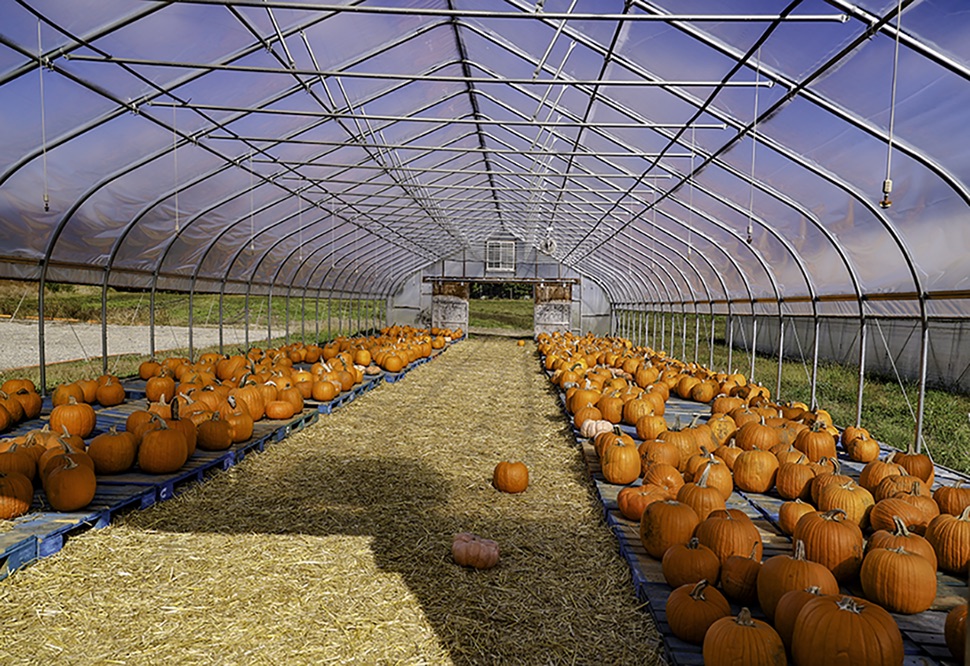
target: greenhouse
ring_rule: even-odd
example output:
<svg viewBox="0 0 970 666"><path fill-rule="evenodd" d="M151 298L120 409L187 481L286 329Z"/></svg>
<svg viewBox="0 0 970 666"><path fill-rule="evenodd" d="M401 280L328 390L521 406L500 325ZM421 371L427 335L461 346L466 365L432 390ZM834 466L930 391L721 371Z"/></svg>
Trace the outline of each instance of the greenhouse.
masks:
<svg viewBox="0 0 970 666"><path fill-rule="evenodd" d="M829 648L859 663L964 663L970 536L970 213L970 12L957 0L73 0L6 0L0 7L0 336L0 553L4 663L590 663L826 663Z"/></svg>

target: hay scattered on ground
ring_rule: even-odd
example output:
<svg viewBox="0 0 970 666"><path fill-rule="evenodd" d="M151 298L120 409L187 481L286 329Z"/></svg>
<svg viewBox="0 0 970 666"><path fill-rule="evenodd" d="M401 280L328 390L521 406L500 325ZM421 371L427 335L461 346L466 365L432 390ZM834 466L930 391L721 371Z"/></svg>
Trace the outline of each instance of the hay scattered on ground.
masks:
<svg viewBox="0 0 970 666"><path fill-rule="evenodd" d="M353 664L646 664L659 662L657 634L646 611L638 606L629 573L592 493L583 463L530 349L516 347L514 341L485 338L466 341L398 383L383 386L309 428L167 503L130 515L119 524L72 539L61 553L19 572L0 585L1 663L10 663ZM503 559L497 568L483 573L458 567L450 560L451 535L467 529L501 542ZM531 484L523 495L500 494L489 485L492 468L501 459L521 459L531 467Z"/></svg>

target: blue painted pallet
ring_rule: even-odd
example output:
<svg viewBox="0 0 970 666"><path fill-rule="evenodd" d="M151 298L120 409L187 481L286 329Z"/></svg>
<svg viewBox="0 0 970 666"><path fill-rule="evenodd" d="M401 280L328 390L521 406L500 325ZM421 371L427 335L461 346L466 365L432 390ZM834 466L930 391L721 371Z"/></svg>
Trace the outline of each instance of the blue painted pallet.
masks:
<svg viewBox="0 0 970 666"><path fill-rule="evenodd" d="M104 528L121 512L146 508L155 503L155 494L152 490L133 485L115 486L100 485L90 505L76 512L57 512L50 509L42 492L36 491L32 512L14 521L14 527L0 536L0 579L5 578L18 569L36 560L59 552L68 538L72 535L91 528Z"/></svg>
<svg viewBox="0 0 970 666"><path fill-rule="evenodd" d="M137 471L133 471L98 479L99 485L134 485L153 489L158 501L170 499L187 486L204 480L208 474L227 469L235 463L235 457L232 451L209 452L197 450L181 469L171 474L148 474Z"/></svg>
<svg viewBox="0 0 970 666"><path fill-rule="evenodd" d="M38 543L37 536L33 534L26 534L16 529L0 534L0 580L4 579L17 570L35 561L38 557Z"/></svg>

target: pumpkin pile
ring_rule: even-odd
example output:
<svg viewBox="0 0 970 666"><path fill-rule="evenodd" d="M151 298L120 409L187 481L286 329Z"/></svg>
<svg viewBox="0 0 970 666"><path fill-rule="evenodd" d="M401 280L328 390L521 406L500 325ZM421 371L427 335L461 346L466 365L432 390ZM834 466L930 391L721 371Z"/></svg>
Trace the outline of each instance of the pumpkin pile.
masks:
<svg viewBox="0 0 970 666"><path fill-rule="evenodd" d="M252 438L254 424L262 419L287 420L302 412L305 399L328 402L362 382L365 375L386 371L397 372L465 334L461 331L392 326L371 337L337 338L323 345L295 343L271 349L252 348L244 354L226 355L204 352L195 363L184 357L145 360L138 368L139 377L145 381L146 406L129 414L123 431L116 428L85 441L96 429L95 403L108 408L125 402L125 390L119 378L109 374L59 385L53 390L49 425L23 436L0 442L0 518L10 519L28 512L36 485L44 488L52 509L71 512L91 503L96 487L96 475L120 474L136 468L146 474L170 474L180 469L197 450L220 451ZM40 415L42 400L31 380L11 379L0 386L0 431ZM508 477L521 484L520 474Z"/></svg>
<svg viewBox="0 0 970 666"><path fill-rule="evenodd" d="M536 340L551 381L564 393L565 408L579 434L593 445L606 481L620 486L616 504L626 518L639 522L642 545L650 556L662 561L663 575L672 589L666 612L673 633L683 640L704 643L705 663L744 663L786 663L782 644L796 663L822 663L831 649L851 654L853 663L902 663L902 637L889 612L912 614L928 610L936 598L937 570L965 577L970 563L970 487L942 486L933 491L934 467L928 456L910 449L879 458L881 448L865 428L836 429L828 412L799 403L774 401L766 387L747 382L742 373L717 373L695 363L684 363L621 338L542 333ZM735 489L745 493L777 493L783 500L777 526L794 539L793 553L762 560L761 532L744 512L726 508L725 501ZM711 405L707 421L669 427L663 416L670 395ZM727 599L748 606L758 605L773 626L755 624L746 612L731 619ZM742 661L729 661L726 636L758 642ZM850 643L829 639L836 627L857 627L860 639ZM843 470L839 456L866 464L857 477ZM839 595L840 585L861 589L865 598ZM717 647L708 648L707 634Z"/></svg>
<svg viewBox="0 0 970 666"><path fill-rule="evenodd" d="M5 431L15 426L19 423L36 418L40 415L42 406L42 399L32 381L28 379L8 379L0 387L0 432Z"/></svg>

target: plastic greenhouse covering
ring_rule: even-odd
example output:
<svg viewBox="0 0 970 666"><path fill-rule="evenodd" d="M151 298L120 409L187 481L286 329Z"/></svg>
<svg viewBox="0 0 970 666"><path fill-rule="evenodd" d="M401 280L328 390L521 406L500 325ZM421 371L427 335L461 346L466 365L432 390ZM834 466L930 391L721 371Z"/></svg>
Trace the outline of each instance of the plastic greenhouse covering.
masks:
<svg viewBox="0 0 970 666"><path fill-rule="evenodd" d="M483 256L486 240L504 236L546 255L565 272L599 287L608 303L612 330L636 328L647 311L757 316L765 320L853 318L864 335L866 320L908 318L916 326L922 375L933 354L927 336L935 321L963 321L970 293L970 129L970 14L963 0L353 0L326 2L303 0L5 0L0 7L0 277L150 289L261 294L281 288L388 298L429 268ZM946 331L965 350L963 328Z"/></svg>

